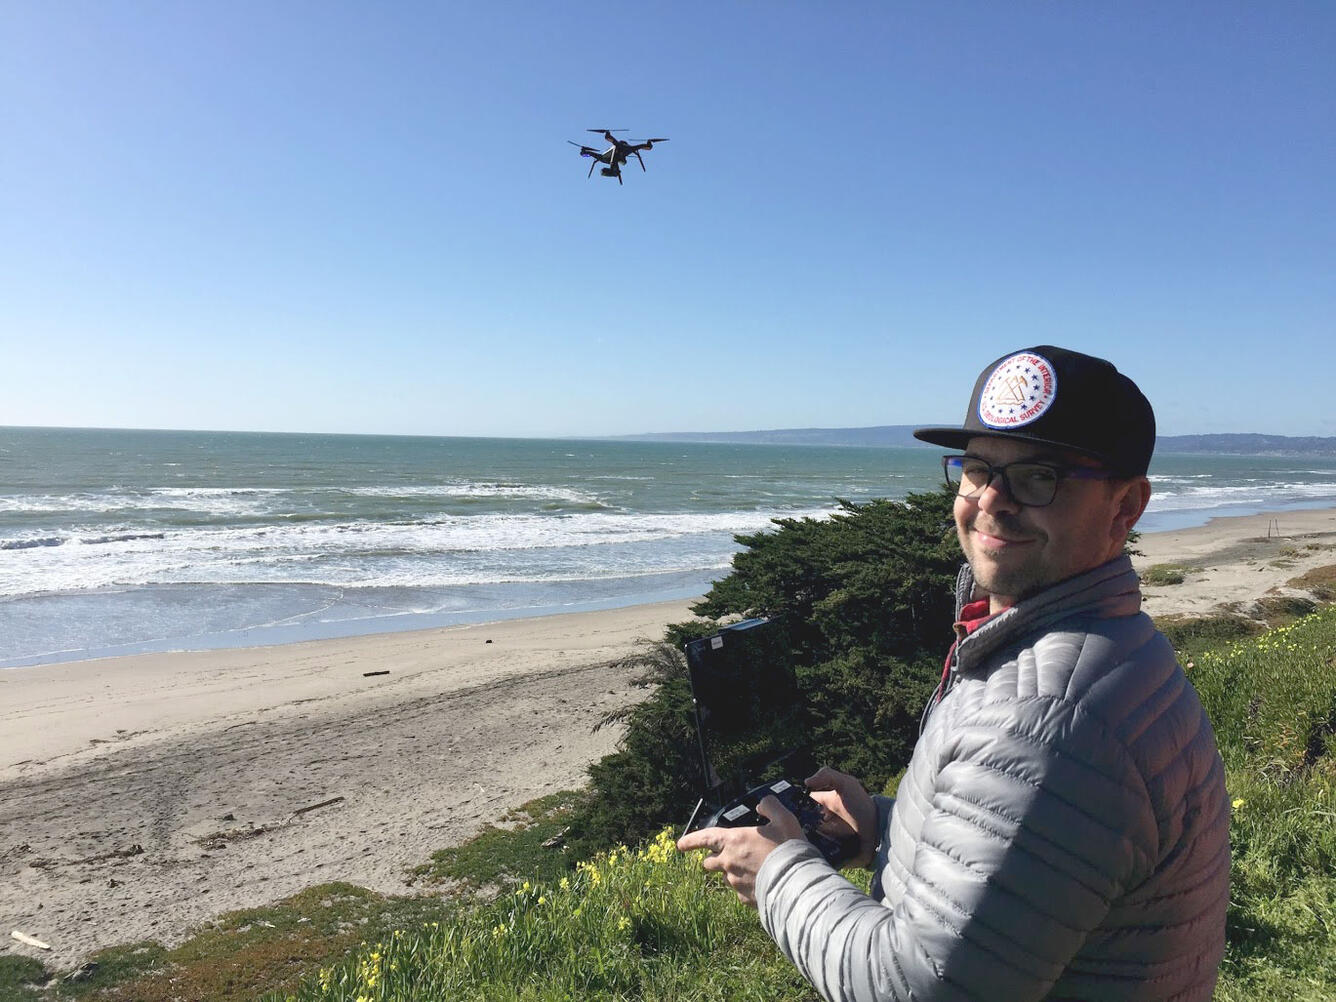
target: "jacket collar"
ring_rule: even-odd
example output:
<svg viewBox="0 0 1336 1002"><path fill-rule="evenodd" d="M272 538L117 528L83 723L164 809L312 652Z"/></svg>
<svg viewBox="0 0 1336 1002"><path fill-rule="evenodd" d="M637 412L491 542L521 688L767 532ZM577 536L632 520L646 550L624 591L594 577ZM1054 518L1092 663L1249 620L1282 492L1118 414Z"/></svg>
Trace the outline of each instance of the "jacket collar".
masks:
<svg viewBox="0 0 1336 1002"><path fill-rule="evenodd" d="M1085 616L1102 619L1130 616L1138 612L1141 604L1139 580L1128 556L1122 555L1079 575L1059 582L1003 611L960 641L957 651L957 669L965 673L994 652L1026 635L1074 617ZM976 592L972 571L967 563L961 570L957 583L957 614Z"/></svg>

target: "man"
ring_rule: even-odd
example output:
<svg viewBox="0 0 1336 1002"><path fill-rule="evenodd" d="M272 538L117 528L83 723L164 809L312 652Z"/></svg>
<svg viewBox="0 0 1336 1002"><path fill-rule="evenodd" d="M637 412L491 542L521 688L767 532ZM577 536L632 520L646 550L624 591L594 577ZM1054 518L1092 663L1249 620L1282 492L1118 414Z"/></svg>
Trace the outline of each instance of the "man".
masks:
<svg viewBox="0 0 1336 1002"><path fill-rule="evenodd" d="M943 463L957 489L953 515L965 559L957 590L957 638L896 799L869 796L853 778L825 768L807 782L832 815L859 835L862 865L874 860L871 897L841 878L806 840L794 817L773 798L762 801L763 827L701 830L681 838L680 849L709 848L704 867L722 872L742 899L757 905L764 928L826 999L864 1002L887 999L1090 1000L1210 999L1223 953L1229 876L1228 809L1222 765L1205 712L1163 637L1140 610L1138 579L1122 550L1150 495L1146 474L1155 437L1152 409L1135 384L1106 361L1054 346L1009 353L986 368L975 385L963 427L919 429L915 437L959 451Z"/></svg>

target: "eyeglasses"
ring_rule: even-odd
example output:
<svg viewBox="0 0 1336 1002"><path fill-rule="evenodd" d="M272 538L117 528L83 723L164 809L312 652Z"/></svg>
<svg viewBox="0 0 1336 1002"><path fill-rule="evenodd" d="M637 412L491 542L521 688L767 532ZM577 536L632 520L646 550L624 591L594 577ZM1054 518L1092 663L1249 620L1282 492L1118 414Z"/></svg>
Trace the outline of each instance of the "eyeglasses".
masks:
<svg viewBox="0 0 1336 1002"><path fill-rule="evenodd" d="M1032 461L1022 461L996 466L982 459L963 455L943 457L943 467L946 480L960 496L969 499L978 498L999 476L1008 495L1019 504L1029 507L1042 507L1052 503L1061 482L1065 479L1087 479L1094 480L1111 479L1117 476L1112 471L1097 467L1074 466Z"/></svg>

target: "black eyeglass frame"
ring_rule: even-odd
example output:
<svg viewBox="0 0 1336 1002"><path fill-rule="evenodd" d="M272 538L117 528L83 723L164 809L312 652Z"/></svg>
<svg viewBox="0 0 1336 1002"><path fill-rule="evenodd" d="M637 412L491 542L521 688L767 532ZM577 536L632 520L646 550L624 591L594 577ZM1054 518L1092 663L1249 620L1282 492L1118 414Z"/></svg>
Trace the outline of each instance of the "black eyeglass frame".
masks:
<svg viewBox="0 0 1336 1002"><path fill-rule="evenodd" d="M958 496L968 499L979 498L1000 476L1004 488L1011 499L1024 507L1046 507L1054 502L1063 479L1098 480L1118 479L1118 473L1103 467L1092 467L1058 463L1040 460L1021 460L997 466L979 457L966 455L947 455L942 457L943 472L946 483L954 488ZM1016 493L1007 472L1010 467L1041 467L1054 473L1053 492L1047 501L1036 503L1022 500ZM989 476L983 486L967 493L962 490L964 486L963 463L967 460L987 468ZM951 475L953 467L958 473L954 480Z"/></svg>

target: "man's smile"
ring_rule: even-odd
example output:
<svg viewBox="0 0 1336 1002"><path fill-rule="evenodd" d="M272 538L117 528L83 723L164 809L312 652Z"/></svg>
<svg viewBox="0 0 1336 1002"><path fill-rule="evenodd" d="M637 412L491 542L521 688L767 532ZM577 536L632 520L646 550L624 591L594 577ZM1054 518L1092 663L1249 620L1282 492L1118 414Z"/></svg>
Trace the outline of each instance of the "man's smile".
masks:
<svg viewBox="0 0 1336 1002"><path fill-rule="evenodd" d="M1036 542L1036 538L1017 530L1010 530L989 526L980 526L977 521L970 527L980 545L990 550L1001 550L1030 544Z"/></svg>

